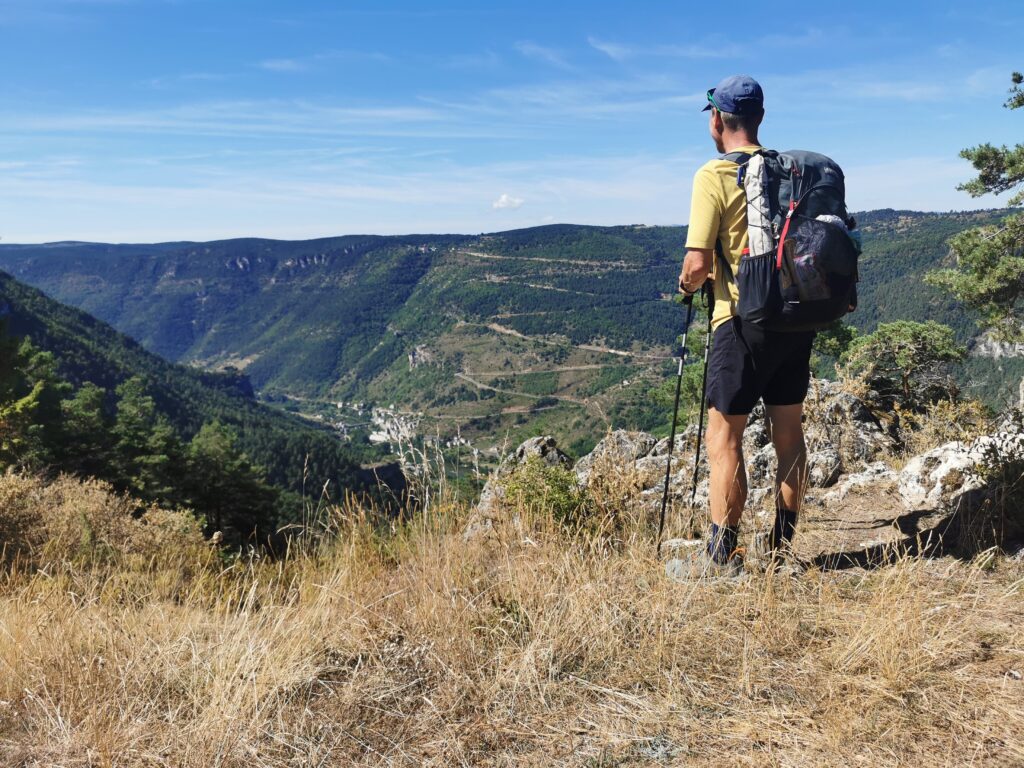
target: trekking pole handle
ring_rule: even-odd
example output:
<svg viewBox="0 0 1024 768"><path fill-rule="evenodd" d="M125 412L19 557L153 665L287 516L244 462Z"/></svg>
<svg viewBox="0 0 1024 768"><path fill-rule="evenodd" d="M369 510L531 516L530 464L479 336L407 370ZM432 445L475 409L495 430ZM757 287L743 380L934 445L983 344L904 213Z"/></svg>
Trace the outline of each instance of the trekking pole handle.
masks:
<svg viewBox="0 0 1024 768"><path fill-rule="evenodd" d="M698 295L699 290L691 294L687 293L683 294L682 304L687 310L683 333L680 337L680 341L677 356L679 359L679 373L682 374L682 368L686 352L686 346L689 327L693 309L694 298Z"/></svg>

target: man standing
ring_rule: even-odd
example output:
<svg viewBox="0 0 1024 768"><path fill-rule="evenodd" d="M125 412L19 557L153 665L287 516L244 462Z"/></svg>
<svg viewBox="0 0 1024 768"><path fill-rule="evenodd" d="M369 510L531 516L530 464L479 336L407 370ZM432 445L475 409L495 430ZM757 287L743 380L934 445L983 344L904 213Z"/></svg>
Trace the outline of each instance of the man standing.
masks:
<svg viewBox="0 0 1024 768"><path fill-rule="evenodd" d="M708 403L707 453L710 466L709 502L712 525L706 544L667 565L668 574L679 579L739 576L743 569L742 554L736 542L747 493L747 482L741 441L748 417L759 398L764 400L769 431L778 460L775 488L776 517L768 547L777 555L788 550L806 485L806 451L802 427L802 410L810 379L809 361L814 332L774 332L742 321L735 311L739 293L730 275L736 275L747 241L746 193L737 182L738 164L726 158L711 160L695 173L685 259L679 281L680 291L693 295L711 278L714 282L713 342L709 361L706 398ZM719 152L748 154L760 149L758 130L764 115L762 86L748 76L731 76L707 92L710 134ZM715 269L716 249L730 269Z"/></svg>

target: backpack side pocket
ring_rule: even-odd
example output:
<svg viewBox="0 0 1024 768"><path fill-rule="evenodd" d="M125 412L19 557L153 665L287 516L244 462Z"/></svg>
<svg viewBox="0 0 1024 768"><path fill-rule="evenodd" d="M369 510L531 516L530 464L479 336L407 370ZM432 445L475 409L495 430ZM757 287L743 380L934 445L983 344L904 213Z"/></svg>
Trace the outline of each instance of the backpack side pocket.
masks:
<svg viewBox="0 0 1024 768"><path fill-rule="evenodd" d="M746 322L763 325L775 318L781 309L782 303L774 254L765 254L758 256L742 256L736 277L739 299L737 307L738 314Z"/></svg>

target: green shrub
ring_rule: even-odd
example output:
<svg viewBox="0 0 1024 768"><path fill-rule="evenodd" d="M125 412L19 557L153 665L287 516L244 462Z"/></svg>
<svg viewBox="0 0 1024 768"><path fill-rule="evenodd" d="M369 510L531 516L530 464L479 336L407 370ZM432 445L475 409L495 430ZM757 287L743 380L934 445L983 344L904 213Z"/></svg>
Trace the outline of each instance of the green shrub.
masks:
<svg viewBox="0 0 1024 768"><path fill-rule="evenodd" d="M549 513L559 523L573 525L586 518L590 507L590 500L585 490L579 486L575 474L569 469L560 465L548 465L539 456L530 456L512 472L505 483L505 500L516 507Z"/></svg>

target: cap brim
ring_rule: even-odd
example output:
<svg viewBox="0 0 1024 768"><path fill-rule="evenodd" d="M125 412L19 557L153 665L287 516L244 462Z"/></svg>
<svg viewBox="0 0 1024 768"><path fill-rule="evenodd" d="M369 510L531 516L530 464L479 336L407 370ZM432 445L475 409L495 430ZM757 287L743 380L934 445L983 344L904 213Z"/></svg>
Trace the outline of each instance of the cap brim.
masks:
<svg viewBox="0 0 1024 768"><path fill-rule="evenodd" d="M716 88L712 88L707 91L708 104L700 111L708 111L712 109L714 105L711 98L713 93L715 92Z"/></svg>

